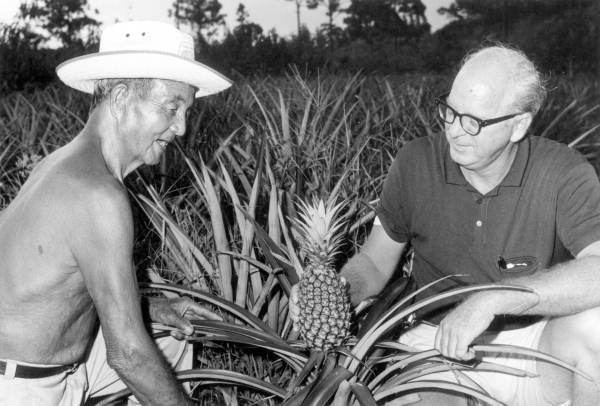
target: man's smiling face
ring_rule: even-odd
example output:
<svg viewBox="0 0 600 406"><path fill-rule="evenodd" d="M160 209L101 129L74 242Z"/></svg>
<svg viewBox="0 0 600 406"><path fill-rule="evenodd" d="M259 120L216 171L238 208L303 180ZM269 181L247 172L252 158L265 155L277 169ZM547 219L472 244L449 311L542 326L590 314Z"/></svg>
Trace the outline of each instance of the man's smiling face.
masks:
<svg viewBox="0 0 600 406"><path fill-rule="evenodd" d="M154 85L147 97L135 100L130 106L128 132L127 137L132 137L128 140L135 160L139 160L143 163L149 165L157 164L166 147L175 137L185 135L187 112L194 100L195 89L188 84L167 80L155 80Z"/></svg>

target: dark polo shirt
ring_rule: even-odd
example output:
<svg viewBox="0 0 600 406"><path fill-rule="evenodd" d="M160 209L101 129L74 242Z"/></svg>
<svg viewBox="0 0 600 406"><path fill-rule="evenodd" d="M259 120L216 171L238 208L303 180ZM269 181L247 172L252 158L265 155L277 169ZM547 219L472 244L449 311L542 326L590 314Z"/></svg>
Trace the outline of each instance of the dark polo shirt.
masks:
<svg viewBox="0 0 600 406"><path fill-rule="evenodd" d="M416 139L403 147L391 167L384 183L383 193L377 213L387 234L396 242L410 242L415 252L413 273L420 287L447 275L462 274L467 276L446 281L428 290L421 297L429 296L444 290L462 285L496 282L504 278L530 274L574 257L580 250L600 239L600 185L593 167L578 153L559 143L541 137L527 137L519 144L517 154L510 171L497 188L482 196L467 182L458 166L450 157L446 140L442 133L435 136ZM439 320L440 314L431 313L428 318L434 321Z"/></svg>

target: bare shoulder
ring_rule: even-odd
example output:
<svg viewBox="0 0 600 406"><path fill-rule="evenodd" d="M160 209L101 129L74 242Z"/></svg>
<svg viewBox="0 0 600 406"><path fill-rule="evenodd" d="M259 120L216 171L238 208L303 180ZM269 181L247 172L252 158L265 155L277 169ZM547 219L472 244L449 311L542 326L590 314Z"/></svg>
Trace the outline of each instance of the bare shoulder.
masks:
<svg viewBox="0 0 600 406"><path fill-rule="evenodd" d="M38 214L38 222L35 227L44 237L62 240L64 249L62 256L64 262L73 264L84 274L96 273L105 275L109 274L111 269L124 269L130 264L133 247L133 235L134 229L132 212L126 188L107 168L102 156L82 148L78 150L57 151L56 156L50 156L35 176L39 179L32 179L32 196L37 196L42 203L29 211ZM101 263L106 270L99 272L96 266Z"/></svg>
<svg viewBox="0 0 600 406"><path fill-rule="evenodd" d="M128 238L132 233L133 225L130 202L125 186L109 172L103 162L92 162L84 157L67 158L57 166L51 176L62 181L56 183L57 190L53 191L62 208L62 215L66 218L72 218L72 222L76 227L78 234L87 231L107 234L112 237L123 232Z"/></svg>
<svg viewBox="0 0 600 406"><path fill-rule="evenodd" d="M48 162L35 174L39 180L39 193L48 196L48 203L53 203L59 211L61 207L69 217L77 215L106 217L128 215L130 211L126 188L108 171L101 156L87 151L74 151L66 150L57 152L56 156L49 156Z"/></svg>
<svg viewBox="0 0 600 406"><path fill-rule="evenodd" d="M73 209L78 213L97 216L102 218L107 217L126 215L130 214L130 206L126 188L119 181L109 174L105 173L80 173L74 171L65 177L66 184L63 186L68 189L68 193L72 194L69 200L64 202L66 207Z"/></svg>
<svg viewBox="0 0 600 406"><path fill-rule="evenodd" d="M128 234L132 226L131 210L126 189L108 170L101 155L90 148L78 148L68 145L51 154L40 163L7 209L2 221L3 225L20 230L25 234L34 233L47 240L69 243L80 238L87 233L109 232L113 235L119 231Z"/></svg>

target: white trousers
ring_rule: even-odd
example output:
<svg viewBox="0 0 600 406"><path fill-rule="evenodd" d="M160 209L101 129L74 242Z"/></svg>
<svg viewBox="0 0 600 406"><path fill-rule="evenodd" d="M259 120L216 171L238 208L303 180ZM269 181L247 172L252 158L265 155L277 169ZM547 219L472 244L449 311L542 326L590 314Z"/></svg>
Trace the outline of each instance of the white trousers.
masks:
<svg viewBox="0 0 600 406"><path fill-rule="evenodd" d="M496 399L510 406L559 406L550 402L545 398L540 379L536 377L520 377L502 373L476 371L478 372L464 372L476 385L464 379L460 379L460 375L452 372L445 372L426 375L417 380L441 380L474 387L480 386ZM538 349L540 338L548 320L543 319L525 327L498 332L486 332L476 342L483 344L504 344L515 345L533 349ZM424 322L418 324L401 335L399 341L420 351L428 350L433 348L438 327ZM482 360L527 371L536 374L538 369L535 359L514 354L493 353L485 355ZM398 404L407 404L400 400L390 400L384 405L391 406ZM566 400L561 406L569 406L571 402Z"/></svg>
<svg viewBox="0 0 600 406"><path fill-rule="evenodd" d="M99 331L86 362L79 365L75 371L71 373L66 372L45 378L35 379L12 378L5 375L0 375L0 406L81 406L89 397L102 396L114 393L126 388L125 384L121 381L116 372L108 366L106 355L106 348L102 332ZM179 341L169 336L156 340L157 345L171 365L176 370L183 370L192 368L192 345L184 341ZM134 405L139 404L131 397L129 404ZM34 364L26 364L34 366L43 366ZM12 361L6 360L9 366Z"/></svg>

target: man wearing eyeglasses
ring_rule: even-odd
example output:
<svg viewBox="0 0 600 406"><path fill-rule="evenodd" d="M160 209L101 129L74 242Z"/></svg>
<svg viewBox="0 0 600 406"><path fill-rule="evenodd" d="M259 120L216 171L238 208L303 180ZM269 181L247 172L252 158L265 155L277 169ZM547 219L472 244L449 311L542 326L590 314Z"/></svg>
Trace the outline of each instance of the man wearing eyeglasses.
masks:
<svg viewBox="0 0 600 406"><path fill-rule="evenodd" d="M464 275L444 280L425 291L420 297L429 296L454 287L478 284L505 283L526 287L532 291L489 290L470 295L458 304L446 302L419 315L422 321L402 335L401 342L420 350L435 348L448 357L462 362L482 357L469 347L475 342L512 344L541 350L565 361L589 375L592 381L546 363L515 357L483 357L487 360L539 374L535 378L493 373L467 373L473 382L507 405L543 406L548 405L600 405L600 186L594 169L581 155L565 146L547 139L528 135L528 128L546 96L540 73L522 52L502 46L483 48L467 57L452 84L450 93L435 100L438 113L444 124L444 134L415 140L401 149L386 178L375 224L361 251L344 267L342 274L349 283L350 293L354 304L381 291L388 281L408 245L414 250L413 275L420 287L449 275ZM421 405L467 405L467 400L450 393L420 393ZM456 374L425 376L425 379L456 380Z"/></svg>

